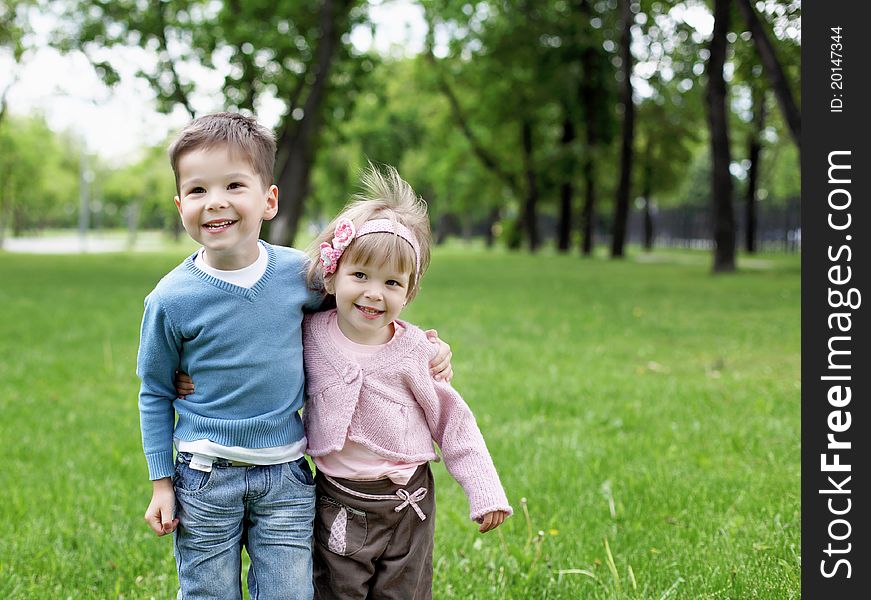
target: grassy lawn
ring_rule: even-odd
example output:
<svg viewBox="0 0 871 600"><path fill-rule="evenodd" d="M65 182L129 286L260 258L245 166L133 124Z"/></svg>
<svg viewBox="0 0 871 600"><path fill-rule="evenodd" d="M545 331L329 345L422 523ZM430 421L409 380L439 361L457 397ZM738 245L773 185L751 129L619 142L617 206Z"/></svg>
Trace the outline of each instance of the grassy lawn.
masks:
<svg viewBox="0 0 871 600"><path fill-rule="evenodd" d="M468 520L468 502L442 466L437 464L438 510L435 563L435 597L468 599L609 598L798 598L800 586L800 258L771 255L758 257L737 275L710 277L708 254L669 252L644 261L581 260L575 256L490 253L452 248L437 252L421 294L403 316L425 327L436 327L454 349L455 384L476 414L516 513L502 528L482 537ZM139 439L135 361L143 298L163 273L180 261L180 254L39 256L0 254L0 437L3 455L0 513L9 534L0 548L0 598L175 598L176 579L170 539L154 538L141 518L151 494Z"/></svg>

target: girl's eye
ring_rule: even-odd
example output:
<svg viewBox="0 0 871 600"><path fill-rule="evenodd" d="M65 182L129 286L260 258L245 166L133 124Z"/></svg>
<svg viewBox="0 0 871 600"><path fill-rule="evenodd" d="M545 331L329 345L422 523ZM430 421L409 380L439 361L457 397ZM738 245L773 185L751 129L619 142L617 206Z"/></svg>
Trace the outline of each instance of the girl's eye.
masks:
<svg viewBox="0 0 871 600"><path fill-rule="evenodd" d="M398 281L394 280L390 279L392 280L387 280L386 284L389 286L399 286L401 285Z"/></svg>
<svg viewBox="0 0 871 600"><path fill-rule="evenodd" d="M358 279L365 279L366 275L364 273L360 272L354 272L352 276Z"/></svg>

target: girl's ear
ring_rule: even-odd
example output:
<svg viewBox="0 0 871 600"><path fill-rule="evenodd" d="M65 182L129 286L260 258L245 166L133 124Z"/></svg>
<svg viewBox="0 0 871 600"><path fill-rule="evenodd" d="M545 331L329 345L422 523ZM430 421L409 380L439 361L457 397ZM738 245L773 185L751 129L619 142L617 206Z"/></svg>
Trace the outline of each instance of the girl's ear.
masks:
<svg viewBox="0 0 871 600"><path fill-rule="evenodd" d="M335 295L335 291L334 276L333 274L327 274L324 278L324 287L325 291L329 294Z"/></svg>

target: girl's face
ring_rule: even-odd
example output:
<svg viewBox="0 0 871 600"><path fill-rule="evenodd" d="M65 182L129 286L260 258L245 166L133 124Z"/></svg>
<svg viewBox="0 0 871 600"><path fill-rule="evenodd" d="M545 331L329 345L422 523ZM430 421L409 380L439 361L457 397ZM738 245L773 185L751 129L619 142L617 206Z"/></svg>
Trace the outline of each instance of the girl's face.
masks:
<svg viewBox="0 0 871 600"><path fill-rule="evenodd" d="M334 294L336 299L339 328L348 339L357 343L370 345L385 343L391 339L394 333L392 322L398 317L406 302L410 274L389 263L363 265L347 259L340 261L336 272L327 285L329 291Z"/></svg>

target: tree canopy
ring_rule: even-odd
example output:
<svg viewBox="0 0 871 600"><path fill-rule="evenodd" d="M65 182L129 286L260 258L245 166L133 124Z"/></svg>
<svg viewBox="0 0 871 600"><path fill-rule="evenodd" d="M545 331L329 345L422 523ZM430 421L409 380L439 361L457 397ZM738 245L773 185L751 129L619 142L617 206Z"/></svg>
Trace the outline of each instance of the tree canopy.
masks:
<svg viewBox="0 0 871 600"><path fill-rule="evenodd" d="M191 117L218 108L256 113L269 103L283 108L275 130L279 145L276 175L282 194L282 218L270 229L271 240L290 243L305 220L322 221L342 204L354 187L357 169L369 160L397 165L429 201L438 234L476 235L535 250L551 239L560 251L592 252L596 239L621 237L630 213L640 207L655 236L655 207L674 207L723 193L731 205L746 188L753 203L775 203L796 194L797 145L793 143L799 117L800 3L790 0L732 1L717 15L702 1L485 0L473 4L455 0L419 0L427 32L420 55L385 56L354 46L351 34L361 27L373 28L366 1L324 0L315 3L246 1L166 0L155 4L132 0L62 0L63 18L54 38L58 48L86 54L109 87L120 82L119 56L107 51L120 46L139 46L155 58L137 73L151 85L160 111L183 108ZM161 149L151 149L136 164L112 172L96 167L102 203L119 216L136 204L142 226L174 223L172 211L159 208L170 174ZM711 120L704 101L711 82L712 28L722 37L720 66L726 134L718 147L731 149L731 158L714 166L708 154ZM0 45L19 57L26 21L18 3L0 3ZM27 136L23 122L0 131L23 158ZM25 173L28 162L5 160L6 168ZM220 97L209 96L209 81L217 81ZM719 173L716 184L705 183L703 174ZM622 255L622 240L612 244L612 254ZM6 199L6 221L14 212ZM40 219L18 219L26 227Z"/></svg>

